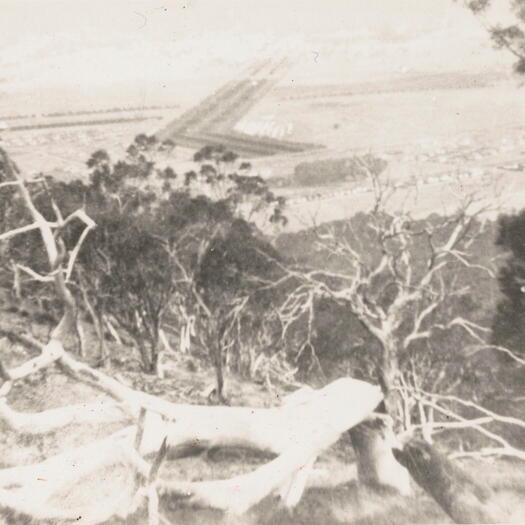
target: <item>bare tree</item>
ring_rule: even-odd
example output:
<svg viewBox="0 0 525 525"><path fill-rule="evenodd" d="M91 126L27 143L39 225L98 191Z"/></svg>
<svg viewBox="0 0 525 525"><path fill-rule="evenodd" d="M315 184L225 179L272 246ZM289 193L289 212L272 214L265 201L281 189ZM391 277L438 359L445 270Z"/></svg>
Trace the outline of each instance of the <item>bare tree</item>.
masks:
<svg viewBox="0 0 525 525"><path fill-rule="evenodd" d="M52 206L55 216L55 221L48 221L37 208L34 203L26 182L17 167L4 150L0 149L1 166L6 180L1 185L5 187L13 186L18 189L23 205L29 213L33 222L0 234L0 242L7 241L16 236L37 230L40 234L48 261L49 271L46 275L41 275L26 265L18 265L18 268L39 282L50 282L54 284L55 290L63 305L64 313L61 321L52 334L52 339L61 341L73 332L77 334L82 348L81 328L78 322L78 309L74 296L69 287L75 265L81 248L89 233L96 225L83 209L79 209L64 218L56 203L52 202ZM81 221L85 226L72 250L68 251L62 238L65 229L72 221ZM33 182L37 184L43 182L38 180Z"/></svg>
<svg viewBox="0 0 525 525"><path fill-rule="evenodd" d="M384 421L360 425L351 431L362 478L367 483L394 486L401 491L406 491L408 474L395 460L391 452L394 433L407 432L409 436L425 422L432 426L431 416L440 404L422 394L422 369L431 368L440 349L426 361L423 342L432 340L440 333L462 330L478 344L487 346L484 337L484 328L465 316L460 308L448 308L452 304L468 295L470 286L475 284L476 276L469 284L459 277L460 273L494 276L493 269L478 263L471 255L472 244L484 229L483 214L489 210L472 195L463 200L453 214L447 217L431 216L424 220L415 220L407 210L389 212L388 203L393 191L371 171L367 173L376 196L371 211L347 222L315 227L309 237L312 241L308 264L279 265L283 275L277 285L292 288L279 308L284 334L303 319L303 346L315 352L311 336L315 325L315 300L330 300L344 305L349 318L356 319L368 335L370 343L367 349L363 349L363 359L371 363L384 394L385 410L392 420L392 426ZM441 365L432 378L437 393L451 392L456 377ZM508 443L499 440L504 454L513 453L522 458L522 452L509 448ZM454 348L456 363L460 362L463 348ZM456 421L469 419L456 413Z"/></svg>

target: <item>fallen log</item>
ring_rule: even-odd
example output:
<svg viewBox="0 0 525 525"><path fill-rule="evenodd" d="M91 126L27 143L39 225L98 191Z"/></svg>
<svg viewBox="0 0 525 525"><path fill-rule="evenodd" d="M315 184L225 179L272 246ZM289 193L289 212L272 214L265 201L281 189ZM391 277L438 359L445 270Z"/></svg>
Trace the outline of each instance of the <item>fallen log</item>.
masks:
<svg viewBox="0 0 525 525"><path fill-rule="evenodd" d="M148 415L140 451L143 456L158 450L163 437L167 436L169 449L175 450L190 446L202 449L217 447L239 447L252 448L278 455L290 447L300 445L306 439L315 439L319 435L338 435L355 425L362 413L361 406L367 410L363 418L378 405L382 397L379 387L349 378L342 378L310 394L307 400L298 404L288 404L278 407L257 409L245 407L205 406L173 403L153 396L132 390L109 377L94 371L111 390L120 393L120 398L125 401L115 405L98 405L72 406L48 410L39 413L26 414L10 409L5 402L0 402L0 417L14 430L32 433L44 433L54 431L72 422L105 423L112 421L126 421L126 412L138 413L141 407L147 407ZM91 368L66 356L80 371L90 373ZM341 403L341 399L348 399L349 403ZM350 400L360 400L357 406Z"/></svg>
<svg viewBox="0 0 525 525"><path fill-rule="evenodd" d="M155 431L145 433L156 435L156 439L144 441L149 445L146 450L140 449L143 454L158 450L164 435L168 435L168 446L172 448L190 443L206 448L213 446L243 446L279 454L289 446L300 442L305 434L332 428L345 430L351 427L346 421L353 421L354 406L340 403L342 399L376 403L369 412L383 399L379 387L350 378L342 378L317 391L312 389L301 392L297 399L288 402L285 406L267 409L254 409L246 407L204 406L172 403L156 396L131 389L113 378L75 359L64 351L59 341L53 339L48 345L42 346L43 362L56 362L68 374L108 394L121 403L120 407L136 419L143 408L160 416L154 425ZM64 413L70 409L65 408L62 414L58 408L52 413L43 413L40 417L40 430L46 431L45 418L52 415L54 421L61 419L65 422L71 419L71 415ZM95 422L96 416L80 415L77 417ZM16 413L12 410L9 415L16 425ZM166 429L169 421L177 421L177 425ZM22 365L24 372L30 373L33 368ZM101 414L100 423L108 422ZM52 348L52 359L47 355ZM23 415L19 421L23 427Z"/></svg>
<svg viewBox="0 0 525 525"><path fill-rule="evenodd" d="M400 449L394 449L394 455L408 470L418 485L431 495L446 513L457 523L501 523L505 521L501 519L501 511L494 502L491 489L471 476L437 449L424 441L412 438Z"/></svg>
<svg viewBox="0 0 525 525"><path fill-rule="evenodd" d="M242 514L266 497L272 494L279 494L286 507L292 507L299 501L305 487L305 478L302 473L304 467L309 468L319 450L315 451L316 447L310 445L290 450L251 472L228 479L215 481L189 482L173 481L169 482L161 481L157 484L160 494L185 505L217 509L234 514Z"/></svg>
<svg viewBox="0 0 525 525"><path fill-rule="evenodd" d="M124 403L116 403L98 402L86 404L71 405L32 413L18 412L13 410L8 406L5 398L0 398L0 419L12 430L20 434L38 435L57 431L68 425L97 424L104 424L118 422L132 422L128 414Z"/></svg>
<svg viewBox="0 0 525 525"><path fill-rule="evenodd" d="M101 523L115 514L127 513L132 493L134 476L137 472L142 476L148 476L149 466L136 452L130 444L134 439L133 427L104 439L99 440L52 457L36 464L0 470L0 510L8 509L16 515L27 515L39 520L52 520L77 521L79 515L87 523ZM95 505L85 492L87 483L107 486L109 490L116 489L114 494L109 493L106 500ZM117 488L110 481L111 476L120 477Z"/></svg>
<svg viewBox="0 0 525 525"><path fill-rule="evenodd" d="M148 414L144 421L140 450L141 454L157 453L165 437L168 448L196 443L208 446L248 446L271 451L279 456L253 472L227 480L203 482L158 481L158 486L164 494L185 500L185 504L195 504L217 508L234 513L242 513L268 495L278 493L286 506L294 506L300 499L305 488L309 470L320 453L337 440L342 433L365 419L381 401L382 396L378 387L352 379L341 379L314 393L305 403L271 409L178 405L167 402L164 408L170 407L169 414L178 416L176 421L166 421L158 414ZM95 477L102 471L109 475L117 464L126 466L129 471L146 475L150 468L134 448L138 428L131 426L103 439L53 457L39 464L0 470L0 506L21 513L46 519L65 519L77 512L51 505L49 501L60 501L56 495L66 487L76 487L86 476ZM92 523L101 523L98 514L90 517ZM107 510L102 515L107 520Z"/></svg>
<svg viewBox="0 0 525 525"><path fill-rule="evenodd" d="M12 381L24 378L43 368L47 367L61 358L64 353L63 345L57 339L51 339L48 344L42 347L41 355L27 361L20 366L4 371L4 374L8 376L6 379Z"/></svg>

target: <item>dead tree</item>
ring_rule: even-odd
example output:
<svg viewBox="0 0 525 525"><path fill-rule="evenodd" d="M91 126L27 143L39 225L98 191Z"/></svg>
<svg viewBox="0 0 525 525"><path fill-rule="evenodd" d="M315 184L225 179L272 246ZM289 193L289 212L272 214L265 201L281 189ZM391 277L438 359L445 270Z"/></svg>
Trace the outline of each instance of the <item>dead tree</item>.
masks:
<svg viewBox="0 0 525 525"><path fill-rule="evenodd" d="M6 153L0 148L0 158L2 167L7 179L3 184L8 184L17 188L23 204L29 213L33 222L10 231L0 234L0 242L7 241L14 237L35 230L39 231L47 257L49 266L49 273L45 275L40 275L29 267L18 265L19 269L34 279L41 282L53 282L57 296L63 304L64 314L59 324L52 333L52 341L62 341L73 333L77 335L82 350L82 330L78 322L78 309L75 299L68 286L71 279L76 260L83 243L90 231L96 225L83 209L79 209L64 218L56 203L52 202L53 210L55 214L55 221L46 220L34 204L26 182L19 170ZM73 249L68 253L60 234L71 222L76 220L83 222L85 227Z"/></svg>
<svg viewBox="0 0 525 525"><path fill-rule="evenodd" d="M472 260L469 254L470 247L483 228L483 215L489 209L470 195L461 201L452 215L438 219L415 220L408 210L390 211L388 205L392 192L369 170L369 177L375 193L375 199L370 213L361 216L361 223L356 226L354 221L316 227L310 232L313 246L310 255L318 253L319 266L305 262L287 266L274 261L281 268L282 278L275 286L288 286L292 290L281 305L279 312L285 335L302 318L306 327L305 344L312 348L312 331L314 324L314 306L316 299L330 300L345 306L350 315L362 326L377 350L367 356L375 365L377 376L385 397L385 412L392 417L394 434L411 429L418 409L418 399L413 393L414 382L410 370L402 369L401 358L409 353L416 343L430 339L439 331L462 329L479 338L479 327L459 314L440 323L433 322L435 313L449 301L468 292L468 288L447 277L446 270L453 267L493 275L492 269L483 267ZM351 431L363 482L394 487L405 493L408 482L408 473L393 457L391 439L383 424L366 422Z"/></svg>

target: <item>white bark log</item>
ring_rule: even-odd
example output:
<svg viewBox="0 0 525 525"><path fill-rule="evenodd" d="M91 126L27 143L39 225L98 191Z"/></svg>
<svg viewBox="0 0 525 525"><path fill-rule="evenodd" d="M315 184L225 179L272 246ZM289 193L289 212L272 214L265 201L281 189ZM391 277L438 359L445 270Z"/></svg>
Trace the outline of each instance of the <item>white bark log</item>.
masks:
<svg viewBox="0 0 525 525"><path fill-rule="evenodd" d="M159 426L165 425L169 448L173 448L193 443L206 447L229 446L249 447L277 454L281 454L290 448L303 446L305 442L337 440L341 433L355 425L370 414L383 398L379 388L364 382L348 378L342 378L315 392L309 401L298 405L263 409L239 407L177 405L165 402L168 406L163 407L162 414L176 421L176 423L155 423L159 427L151 434L146 427L142 453L147 453L152 448L158 450L163 437Z"/></svg>
<svg viewBox="0 0 525 525"><path fill-rule="evenodd" d="M277 458L248 474L222 481L198 482L158 482L164 493L183 497L191 503L220 509L235 513L242 513L268 495L274 493L281 493L286 505L293 506L299 501L306 484L308 472L319 453L338 439L341 433L365 419L382 399L379 388L363 382L350 379L341 379L314 393L310 400L301 405L264 409L178 405L163 401L162 409L178 421L165 422L159 414L147 413L140 451L144 454L157 452L165 435L169 447L192 444L235 446L240 445L259 448L280 454ZM109 517L108 513L120 512L121 500L99 511L84 508L71 510L48 503L63 489L77 486L85 476L95 476L103 469L117 465L124 465L146 477L150 468L135 451L136 427L131 426L106 438L50 458L39 464L0 470L0 506L43 519L61 519L82 514L89 522L98 523Z"/></svg>
<svg viewBox="0 0 525 525"><path fill-rule="evenodd" d="M95 424L105 424L109 423L131 421L124 404L101 402L65 406L34 413L17 412L11 409L7 404L6 400L0 398L0 420L4 421L12 430L19 433L37 435L56 431L68 425Z"/></svg>

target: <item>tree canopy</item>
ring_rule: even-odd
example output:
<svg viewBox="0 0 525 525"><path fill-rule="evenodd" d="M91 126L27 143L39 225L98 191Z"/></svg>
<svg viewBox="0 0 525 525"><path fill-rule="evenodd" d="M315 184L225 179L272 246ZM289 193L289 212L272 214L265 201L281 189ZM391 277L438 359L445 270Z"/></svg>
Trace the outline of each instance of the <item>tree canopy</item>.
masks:
<svg viewBox="0 0 525 525"><path fill-rule="evenodd" d="M511 12L514 18L513 22L504 24L498 23L493 23L491 19L490 9L495 2L492 0L462 0L465 4L480 20L483 25L487 30L496 47L508 51L515 57L514 70L519 74L525 74L525 0L508 0L508 4Z"/></svg>
<svg viewBox="0 0 525 525"><path fill-rule="evenodd" d="M505 263L500 270L499 277L500 290L503 296L497 307L493 323L493 343L506 347L525 355L525 228L525 209L515 216L504 216L500 218L498 234L496 242L508 254Z"/></svg>

